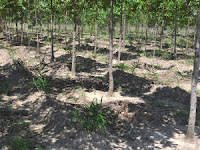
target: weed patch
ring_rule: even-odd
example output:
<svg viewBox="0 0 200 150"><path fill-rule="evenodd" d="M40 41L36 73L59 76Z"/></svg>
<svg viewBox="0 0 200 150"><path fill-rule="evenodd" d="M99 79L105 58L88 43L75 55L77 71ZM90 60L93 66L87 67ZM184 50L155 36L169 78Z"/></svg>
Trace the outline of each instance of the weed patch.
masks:
<svg viewBox="0 0 200 150"><path fill-rule="evenodd" d="M51 93L52 91L52 86L49 81L48 81L46 77L43 77L41 74L35 78L33 78L33 84L35 85L38 90L42 90L43 91L47 94Z"/></svg>
<svg viewBox="0 0 200 150"><path fill-rule="evenodd" d="M84 106L82 111L79 110L81 109L76 109L75 112L72 112L68 111L72 116L72 121L76 121L81 127L81 128L85 129L89 132L98 130L102 131L106 130L106 124L110 123L112 122L107 119L108 116L113 115L109 112L108 108L102 106L102 97L100 103L97 102L97 99L95 99L88 105L86 105Z"/></svg>

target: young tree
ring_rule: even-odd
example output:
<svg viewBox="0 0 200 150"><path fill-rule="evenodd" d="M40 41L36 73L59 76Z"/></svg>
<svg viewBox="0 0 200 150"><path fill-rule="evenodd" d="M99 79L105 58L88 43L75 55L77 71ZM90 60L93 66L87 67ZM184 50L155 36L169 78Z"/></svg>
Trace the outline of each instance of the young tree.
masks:
<svg viewBox="0 0 200 150"><path fill-rule="evenodd" d="M119 44L118 57L118 61L120 61L121 53L122 37L122 28L123 14L123 0L121 0L121 12L120 25L120 35Z"/></svg>
<svg viewBox="0 0 200 150"><path fill-rule="evenodd" d="M197 85L199 74L200 55L200 0L199 1L199 9L197 21L197 47L195 52L194 65L192 77L191 86L191 93L190 108L190 112L188 126L186 138L190 139L194 138L195 133L194 132L196 119L196 115L197 99Z"/></svg>
<svg viewBox="0 0 200 150"><path fill-rule="evenodd" d="M110 14L110 30L109 28L110 34L109 32L110 36L110 47L109 62L109 87L108 96L112 96L114 90L114 86L113 73L112 68L113 70L112 65L113 49L113 0L110 0L110 9L111 7Z"/></svg>
<svg viewBox="0 0 200 150"><path fill-rule="evenodd" d="M177 14L178 16L177 12L178 14L177 8L178 10L177 1L176 3L176 7L175 20L175 36L174 34L175 38L175 39L174 43L175 41L174 46L174 59L177 59L176 44L178 43L176 43L177 35Z"/></svg>
<svg viewBox="0 0 200 150"><path fill-rule="evenodd" d="M51 1L51 62L54 62L54 47L53 42L54 38L53 33L53 5L52 7L53 3L52 5L52 0Z"/></svg>
<svg viewBox="0 0 200 150"><path fill-rule="evenodd" d="M123 27L124 25L123 32L123 48L125 48L125 42L126 38L125 40L126 36L126 31L125 33L126 29L126 5L124 8L124 22Z"/></svg>
<svg viewBox="0 0 200 150"><path fill-rule="evenodd" d="M37 6L36 8L37 4L36 6L36 1L34 0L35 11L35 15L36 27L37 41L37 51L39 48L39 38L38 29L38 25L37 14L37 10L36 12Z"/></svg>
<svg viewBox="0 0 200 150"><path fill-rule="evenodd" d="M72 67L71 71L73 78L75 76L75 72L76 60L76 0L74 0L73 3L73 10L74 8L73 13L73 43L72 58Z"/></svg>
<svg viewBox="0 0 200 150"><path fill-rule="evenodd" d="M98 27L97 18L98 12L98 8L96 6L96 10L95 23L95 43L94 52L94 56L96 56L97 46L97 41Z"/></svg>

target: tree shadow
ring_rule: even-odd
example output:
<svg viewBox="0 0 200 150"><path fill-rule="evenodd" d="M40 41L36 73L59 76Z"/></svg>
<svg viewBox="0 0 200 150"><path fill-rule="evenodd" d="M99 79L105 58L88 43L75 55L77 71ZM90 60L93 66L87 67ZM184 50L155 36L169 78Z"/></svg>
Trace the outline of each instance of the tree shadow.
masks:
<svg viewBox="0 0 200 150"><path fill-rule="evenodd" d="M16 96L21 99L26 99L30 94L31 93L36 91L37 90L33 88L33 84L30 82L33 80L34 76L28 69L24 68L15 68L17 67L12 64L11 65L10 63L5 65L1 68L6 71L7 71L7 74L5 75L1 75L0 77L0 81L5 82L6 82L9 87L5 87L9 90L7 94L10 96Z"/></svg>
<svg viewBox="0 0 200 150"><path fill-rule="evenodd" d="M126 51L131 52L135 52L136 51L136 47L132 45L126 45L125 48L129 49Z"/></svg>
<svg viewBox="0 0 200 150"><path fill-rule="evenodd" d="M106 55L109 54L109 50L106 48L98 48L97 50L97 54L102 54Z"/></svg>
<svg viewBox="0 0 200 150"><path fill-rule="evenodd" d="M94 51L94 46L90 46L89 44L81 44L78 51L82 52L85 51Z"/></svg>
<svg viewBox="0 0 200 150"><path fill-rule="evenodd" d="M121 52L121 55L120 60L124 61L122 60L126 61L124 60L130 60L137 59L138 55L133 55L129 53L127 53ZM114 54L114 57L117 58L118 56L118 52Z"/></svg>
<svg viewBox="0 0 200 150"><path fill-rule="evenodd" d="M116 115L108 117L112 124L107 124L107 131L105 132L95 131L97 132L88 132L84 129L81 128L77 121L72 121L72 116L69 111L75 112L77 108L81 112L83 107L82 105L59 101L53 96L46 96L42 101L40 100L36 101L36 103L25 104L24 107L31 107L28 105L35 105L32 110L33 114L29 119L34 121L36 123L45 124L43 132L44 137L38 137L37 140L42 143L44 148L49 149L55 148L56 149L83 149L87 148L108 149L114 149L118 148L123 149L146 149L144 150L153 149L161 149L169 147L172 148L176 148L177 145L173 143L170 139L174 137L174 134L182 134L186 132L186 124L187 120L184 115L178 114L173 114L171 110L168 109L168 105L164 106L157 104L160 102L152 103L150 102L156 98L159 102L161 94L157 97L158 92L162 92L160 90L150 95L142 96L146 103L136 103L128 101L121 101L111 102L103 104L103 107L108 107L111 112ZM178 88L172 88L168 87L163 89L163 93L167 91L167 93L164 97L169 93L173 91L174 95L178 92L183 92ZM180 93L179 99L183 98ZM56 138L56 140L52 141Z"/></svg>
<svg viewBox="0 0 200 150"><path fill-rule="evenodd" d="M103 69L107 68L107 65L105 64L100 63L95 60L94 60L90 58L86 58L81 56L77 56L76 59L76 72L79 73L84 72L88 73L97 72L102 72L102 68ZM60 62L54 67L58 69L61 65L63 65L62 63L66 64L70 71L71 69L71 54L65 54L67 55L63 55L57 58L56 57L56 62Z"/></svg>
<svg viewBox="0 0 200 150"><path fill-rule="evenodd" d="M115 89L121 88L121 95L137 96L141 96L144 93L149 92L149 91L151 87L151 83L152 85L153 81L145 79L145 78L140 77L133 74L128 73L120 70L117 70L113 72L114 79L115 85ZM108 79L108 74L106 76ZM124 80L125 79L127 80Z"/></svg>

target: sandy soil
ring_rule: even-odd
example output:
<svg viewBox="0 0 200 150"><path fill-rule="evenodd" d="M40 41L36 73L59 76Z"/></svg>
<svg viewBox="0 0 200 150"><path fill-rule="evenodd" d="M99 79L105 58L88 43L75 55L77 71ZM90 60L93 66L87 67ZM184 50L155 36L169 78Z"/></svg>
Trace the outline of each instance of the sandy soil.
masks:
<svg viewBox="0 0 200 150"><path fill-rule="evenodd" d="M18 129L17 120L21 118L30 125L26 129L29 139L33 144L32 149L38 146L46 150L57 150L108 149L130 150L141 149L148 150L152 149L175 150L196 150L200 149L200 127L196 126L196 136L194 140L190 141L185 140L185 136L187 129L187 125L190 95L188 92L190 89L190 81L192 66L185 63L185 60L164 60L156 57L154 61L159 68L152 73L152 59L129 51L127 47L122 54L122 63L129 65L136 63L139 64L134 73L127 71L120 70L114 67L115 91L113 97L107 97L108 83L108 73L106 60L102 58L108 54L108 50L104 47L105 43L100 45L96 61L90 54L93 49L92 44L86 45L84 42L77 54L77 78L70 78L70 70L71 54L64 51L57 45L55 49L55 62L50 64L50 45L46 43L38 50L32 46L30 50L25 46L17 46L13 45L10 47L9 43L2 38L0 52L0 81L12 86L12 88L9 93L0 95L0 149L7 149L9 144L6 139L15 136L15 129ZM91 102L94 98L103 99L103 105L116 115L111 117L112 123L107 125L107 131L103 132L99 131L90 133L80 128L79 124L71 122L71 115L65 110L73 110ZM31 82L38 74L38 69L47 71L43 75L47 77L53 86L53 92L47 96L43 91L38 91ZM24 69L14 65L14 60L23 60ZM15 128L10 131L7 127L7 123L13 121ZM176 72L188 73L188 76L181 76ZM197 121L199 121L199 105L198 110ZM26 134L20 131L17 133L20 135ZM9 111L4 109L9 106Z"/></svg>

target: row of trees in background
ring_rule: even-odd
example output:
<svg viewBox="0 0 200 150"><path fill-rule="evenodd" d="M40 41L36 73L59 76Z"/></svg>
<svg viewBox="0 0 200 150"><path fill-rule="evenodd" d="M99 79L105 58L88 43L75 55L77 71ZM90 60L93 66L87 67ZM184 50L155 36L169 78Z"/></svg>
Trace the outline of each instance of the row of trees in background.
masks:
<svg viewBox="0 0 200 150"><path fill-rule="evenodd" d="M98 44L98 37L102 32L109 31L110 43L109 66L109 95L112 95L114 87L112 71L113 41L113 36L119 38L118 59L120 61L121 49L125 47L125 39L129 28L133 28L135 38L145 41L146 46L150 35L150 29L153 30L153 41L160 41L160 49L163 50L163 39L165 31L167 30L172 32L171 37L173 44L174 59L177 59L177 35L181 29L185 29L187 38L186 49L188 49L190 45L189 35L190 29L193 28L195 32L193 34L193 46L196 42L196 24L198 9L198 0L109 0L111 1L103 0L25 0L1 0L0 5L0 30L3 30L5 34L10 36L11 29L11 23L15 22L15 33L21 35L21 45L23 42L23 37L25 33L28 38L28 46L30 49L31 28L35 27L37 36L37 49L39 49L39 36L43 35L44 30L43 26L46 26L47 30L47 34L51 39L51 62L54 62L54 37L56 34L73 32L72 67L72 76L75 76L76 60L76 40L80 45L80 36L83 35L84 26L89 26L91 34L94 34L94 57L96 55ZM195 57L195 64L196 68L194 72L193 81L194 88L192 94L193 100L191 108L192 109L193 117L189 117L194 119L194 115L196 109L196 104L195 99L196 95L196 86L198 76L197 72L198 72L199 57ZM194 121L188 129L188 137L194 137ZM68 29L69 24L73 26L73 31ZM21 24L21 29L19 30L18 24ZM24 25L28 26L26 31ZM197 32L199 33L199 23ZM119 27L119 32L117 32L117 27ZM197 42L200 43L199 38ZM56 27L56 26L58 26L58 31ZM76 32L78 27L78 33Z"/></svg>
<svg viewBox="0 0 200 150"><path fill-rule="evenodd" d="M82 28L87 25L90 27L92 33L94 33L96 37L98 36L98 32L108 30L110 6L109 1L103 0L95 0L91 1L87 0L79 0L75 1L69 0L53 0L51 6L51 0L2 0L0 4L1 20L5 24L4 28L8 29L10 22L15 22L16 26L21 22L21 32L24 30L23 26L25 23L32 26L38 26L38 33L40 27L40 34L42 34L42 26L46 25L49 30L51 21L52 19L54 26L59 26L59 31L54 31L59 33L61 28L60 25L64 23L65 27L63 27L67 33L67 24L72 24L74 19L74 10L76 10L76 24ZM179 29L187 29L187 36L190 27L195 27L195 18L191 15L190 11L186 11L187 8L183 0L121 0L113 0L113 24L114 28L120 25L120 31L124 30L123 33L117 35L122 39L125 39L126 32L127 28L132 28L134 25L135 34L144 40L148 38L149 28L155 29L155 37L160 36L160 47L162 50L162 42L164 30L171 30L173 33L171 38L174 42L174 57L176 57L176 37ZM197 1L187 0L185 3L190 7L192 12L196 15L198 10L197 5ZM97 45L97 37L95 39L95 46L94 53L96 53ZM187 48L189 44L187 41ZM51 12L52 14L52 18L51 20ZM3 25L0 26L3 28ZM121 46L118 47L121 49ZM119 58L120 60L120 53Z"/></svg>

